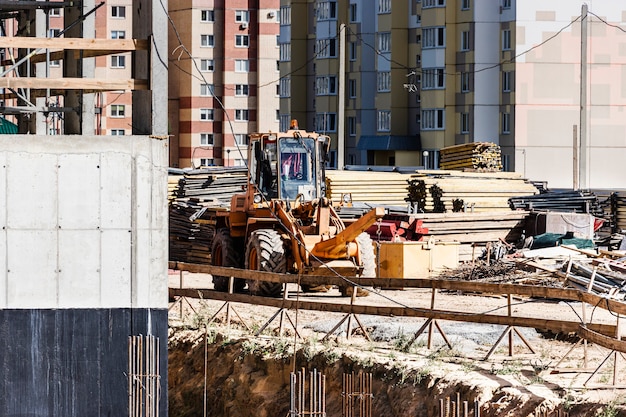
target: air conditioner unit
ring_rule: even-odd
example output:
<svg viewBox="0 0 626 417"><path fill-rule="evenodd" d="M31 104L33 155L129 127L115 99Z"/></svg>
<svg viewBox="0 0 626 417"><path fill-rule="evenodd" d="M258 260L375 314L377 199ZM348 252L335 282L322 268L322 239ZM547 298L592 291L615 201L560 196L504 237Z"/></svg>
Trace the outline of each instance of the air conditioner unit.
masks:
<svg viewBox="0 0 626 417"><path fill-rule="evenodd" d="M242 22L240 25L240 29L247 29L248 27L248 22Z"/></svg>

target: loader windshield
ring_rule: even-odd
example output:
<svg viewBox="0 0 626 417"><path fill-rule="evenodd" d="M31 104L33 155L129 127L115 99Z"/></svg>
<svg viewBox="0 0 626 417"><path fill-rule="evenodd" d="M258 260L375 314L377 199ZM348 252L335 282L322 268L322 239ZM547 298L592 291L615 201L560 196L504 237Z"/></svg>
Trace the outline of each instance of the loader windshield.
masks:
<svg viewBox="0 0 626 417"><path fill-rule="evenodd" d="M285 137L279 139L278 148L280 176L279 180L280 188L280 198L292 200L301 195L304 200L307 201L317 198L316 185L317 179L315 165L315 140L312 138L303 138Z"/></svg>

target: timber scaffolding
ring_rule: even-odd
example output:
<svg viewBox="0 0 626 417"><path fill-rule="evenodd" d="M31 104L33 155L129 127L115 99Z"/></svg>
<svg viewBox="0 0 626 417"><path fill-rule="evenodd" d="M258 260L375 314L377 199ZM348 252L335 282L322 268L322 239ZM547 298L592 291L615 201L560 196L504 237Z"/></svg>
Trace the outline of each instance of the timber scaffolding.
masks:
<svg viewBox="0 0 626 417"><path fill-rule="evenodd" d="M282 337L284 332L284 323L290 322L297 337L301 337L297 327L298 323L293 321L288 310L307 310L337 313L343 316L336 326L325 335L322 342L347 322L346 338L358 333L371 342L368 331L359 319L359 315L417 318L425 318L426 321L407 343L407 349L424 333L428 338L427 348L432 349L432 336L435 329L439 332L448 347L452 347L440 324L441 320L481 324L503 325L507 327L483 359L487 361L504 341L508 341L508 355L513 356L515 334L532 354L536 352L517 327L532 328L555 334L573 334L584 342L584 358L587 365L587 341L610 350L609 356L616 361L626 353L626 341L620 323L621 316L626 314L626 303L584 290L540 285L529 285L438 279L358 278L358 286L385 289L429 289L431 293L430 308L399 304L392 302L388 305L366 304L367 298L358 300L354 296L345 302L312 301L297 296L297 291L289 293L289 285L346 285L343 277L281 274L232 268L170 262L169 269L181 271L180 288L169 287L170 298L178 300L169 309L180 303L182 316L183 301L187 298L210 299L224 302L221 308L206 322L211 325L225 309L227 326L230 326L232 313L236 314L246 328L251 329L233 308L232 303L243 303L276 308L276 312L266 323L253 333L258 336L280 316L280 323L276 333ZM582 303L582 314L575 320L566 320L547 318L537 309L532 309L530 314L522 315L513 306L513 297L517 300L525 298L530 302L541 300ZM456 310L436 308L437 293L447 291L477 295L501 296L507 303L501 307L507 314L494 314L494 310L481 311L481 306L472 298ZM231 283L229 292L219 292L209 288L184 288L182 280L182 271L229 276ZM250 280L258 280L284 284L283 298L272 298L233 292L235 278ZM608 311L615 319L615 325L600 321L587 313L586 307ZM585 386L605 363L606 359L594 370L578 370L582 372L592 372ZM555 366L554 372L578 344L577 342ZM617 371L612 384L617 384Z"/></svg>

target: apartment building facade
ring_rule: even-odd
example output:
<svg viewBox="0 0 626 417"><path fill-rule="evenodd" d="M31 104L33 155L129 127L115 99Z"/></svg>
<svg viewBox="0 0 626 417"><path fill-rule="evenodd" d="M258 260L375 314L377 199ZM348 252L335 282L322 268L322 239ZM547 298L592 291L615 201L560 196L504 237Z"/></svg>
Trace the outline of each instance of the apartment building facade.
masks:
<svg viewBox="0 0 626 417"><path fill-rule="evenodd" d="M169 39L171 54L169 58L169 101L171 136L171 166L194 167L211 165L242 166L246 164L247 154L247 133L278 130L279 87L278 48L279 8L278 0L261 0L252 2L243 0L198 2L189 0L170 3L170 16L172 20Z"/></svg>
<svg viewBox="0 0 626 417"><path fill-rule="evenodd" d="M626 186L612 175L609 168L624 158L624 124L620 116L624 109L623 76L624 6L609 0L580 1L452 0L410 0L405 2L348 0L296 2L281 0L281 128L293 117L306 121L306 127L329 133L336 145L345 144L345 159L334 164L403 165L437 168L439 151L443 147L472 142L494 142L501 146L505 170L517 171L534 180L544 180L554 187L575 186L573 160L579 160L580 186L591 187ZM587 102L581 107L581 30L583 21L587 22ZM582 20L580 7L587 2L591 14ZM581 144L575 152L573 131ZM581 122L586 120L586 128L581 132ZM608 78L616 88L607 87Z"/></svg>

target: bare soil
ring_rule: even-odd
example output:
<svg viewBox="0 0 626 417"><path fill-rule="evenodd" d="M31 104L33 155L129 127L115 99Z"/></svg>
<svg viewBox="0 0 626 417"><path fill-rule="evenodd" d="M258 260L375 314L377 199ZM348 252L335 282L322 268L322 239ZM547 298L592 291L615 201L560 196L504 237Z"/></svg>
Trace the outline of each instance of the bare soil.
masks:
<svg viewBox="0 0 626 417"><path fill-rule="evenodd" d="M503 333L506 327L471 323L437 322L453 347L449 348L435 326L430 350L427 331L408 348L407 344L426 319L393 317L359 316L359 320L372 340L368 341L354 319L351 324L358 329L349 339L346 334L346 322L331 334L332 329L345 317L341 314L302 310L285 312L280 338L280 315L258 336L253 336L277 312L275 308L244 304L184 298L171 305L170 313L169 416L287 416L289 409L289 374L295 371L316 369L326 375L327 417L341 416L342 373L359 371L373 373L373 416L439 416L439 400L460 394L462 400L481 404L481 416L535 416L542 412L567 412L572 416L626 416L626 374L623 370L624 356L594 345L585 346L570 335L550 335L531 329L518 329L536 353L531 352L518 336L514 338L513 356L509 356L508 337L488 360L484 358ZM441 292L436 295L435 308L456 311L507 314L507 298ZM582 304L515 298L513 304L512 314L531 317L567 320L581 320ZM401 290L371 291L368 297L357 298L356 302L371 305L399 305L428 308L431 304L431 290ZM170 272L170 287L212 288L210 275ZM290 298L339 302L350 302L335 289L323 294L298 293L295 287L290 289ZM587 316L592 315L594 321L615 324L616 318L607 312L587 306ZM299 337L295 334L293 324L297 326Z"/></svg>

